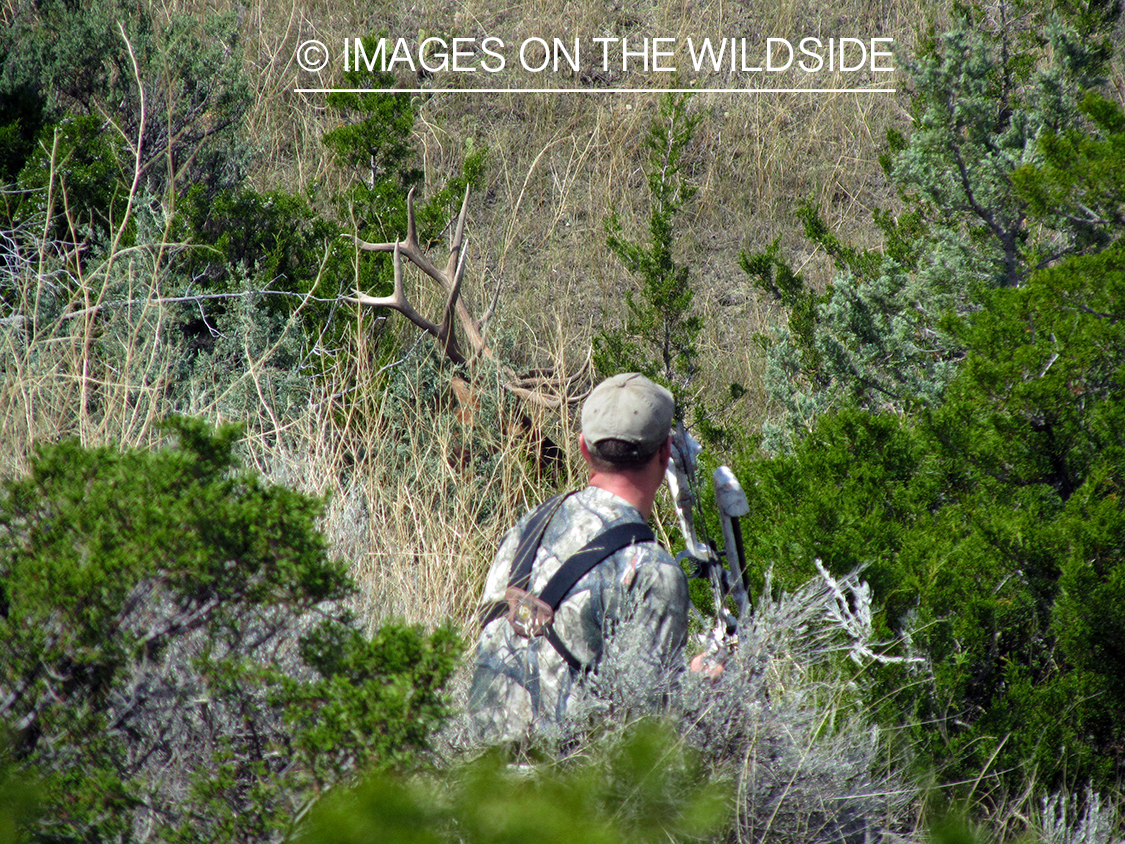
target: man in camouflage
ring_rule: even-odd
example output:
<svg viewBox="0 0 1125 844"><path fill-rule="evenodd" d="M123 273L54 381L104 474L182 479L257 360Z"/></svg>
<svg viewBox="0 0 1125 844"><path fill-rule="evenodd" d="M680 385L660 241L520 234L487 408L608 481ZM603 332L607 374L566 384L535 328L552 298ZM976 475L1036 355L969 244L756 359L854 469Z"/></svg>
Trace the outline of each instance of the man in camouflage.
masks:
<svg viewBox="0 0 1125 844"><path fill-rule="evenodd" d="M564 596L547 628L564 647L554 646L547 635L524 635L504 616L488 610L503 606L519 544L533 514L528 514L506 534L489 574L481 603L485 621L479 642L469 700L470 717L481 738L494 741L516 741L528 737L561 720L586 671L595 670L610 648L623 647L625 663L653 701L659 701L670 677L682 670L689 600L686 576L667 551L653 540L626 546L587 571ZM635 372L609 378L597 386L583 406L580 450L590 469L589 486L566 497L549 518L534 556L526 591L537 596L564 562L594 538L619 525L646 523L671 455L672 396L667 390Z"/></svg>

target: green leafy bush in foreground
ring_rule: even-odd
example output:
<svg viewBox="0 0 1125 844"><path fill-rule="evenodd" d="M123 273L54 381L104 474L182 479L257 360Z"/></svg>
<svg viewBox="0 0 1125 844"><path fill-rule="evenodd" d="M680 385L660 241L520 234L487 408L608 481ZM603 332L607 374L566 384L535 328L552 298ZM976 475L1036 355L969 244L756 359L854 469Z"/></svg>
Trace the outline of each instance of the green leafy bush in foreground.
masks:
<svg viewBox="0 0 1125 844"><path fill-rule="evenodd" d="M587 844L636 844L697 841L717 832L731 812L727 784L709 778L698 756L685 749L671 730L655 722L641 722L607 748L590 747L587 759L522 768L506 765L500 753L491 753L435 778L408 780L383 776L372 776L351 792L343 792L319 805L301 840L323 844L355 844L377 841L387 844L425 844L456 841L465 844L502 844L583 842Z"/></svg>
<svg viewBox="0 0 1125 844"><path fill-rule="evenodd" d="M343 564L328 559L325 541L315 528L323 502L282 487L266 487L255 474L239 469L233 453L239 430L181 418L171 424L179 446L158 451L87 449L70 441L40 448L27 478L6 482L0 497L0 727L8 734L0 771L40 779L41 819L30 831L36 841L280 840L324 790L358 767L409 767L426 746L428 732L446 715L442 688L461 651L455 633L389 626L370 638L358 628L344 603L355 590Z"/></svg>

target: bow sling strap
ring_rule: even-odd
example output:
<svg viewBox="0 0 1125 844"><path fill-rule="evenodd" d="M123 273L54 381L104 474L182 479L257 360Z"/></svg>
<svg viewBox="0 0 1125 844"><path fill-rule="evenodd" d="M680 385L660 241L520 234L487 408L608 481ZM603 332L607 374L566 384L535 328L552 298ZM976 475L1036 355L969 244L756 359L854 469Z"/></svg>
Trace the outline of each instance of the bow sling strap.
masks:
<svg viewBox="0 0 1125 844"><path fill-rule="evenodd" d="M600 563L625 547L640 542L655 541L655 536L647 525L639 523L620 524L598 534L562 564L537 597L527 591L533 563L547 526L567 496L558 496L539 506L522 533L513 563L505 600L494 604L483 614L481 629L504 614L518 635L528 638L543 635L573 670L580 672L586 668L561 640L553 626L554 613L568 593L583 576Z"/></svg>

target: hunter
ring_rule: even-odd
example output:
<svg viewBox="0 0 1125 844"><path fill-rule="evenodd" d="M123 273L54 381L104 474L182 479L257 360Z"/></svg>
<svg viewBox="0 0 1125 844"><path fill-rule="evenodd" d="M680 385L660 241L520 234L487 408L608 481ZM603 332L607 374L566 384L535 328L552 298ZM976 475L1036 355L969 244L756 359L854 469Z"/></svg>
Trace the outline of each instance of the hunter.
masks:
<svg viewBox="0 0 1125 844"><path fill-rule="evenodd" d="M681 568L655 538L646 524L671 456L674 403L670 392L638 373L624 373L605 380L593 390L583 405L579 446L590 472L587 488L541 504L506 534L490 571L481 602L482 627L469 699L469 713L480 738L498 742L526 739L563 719L570 699L587 673L596 669L611 648L621 648L634 687L643 689L649 705L657 705L683 664L689 602L687 578Z"/></svg>

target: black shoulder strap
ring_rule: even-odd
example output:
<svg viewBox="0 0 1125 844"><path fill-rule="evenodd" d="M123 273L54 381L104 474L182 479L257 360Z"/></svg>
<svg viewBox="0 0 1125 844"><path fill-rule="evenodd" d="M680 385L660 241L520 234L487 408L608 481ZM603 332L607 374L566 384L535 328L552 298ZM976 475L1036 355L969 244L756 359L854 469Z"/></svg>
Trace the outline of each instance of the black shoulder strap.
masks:
<svg viewBox="0 0 1125 844"><path fill-rule="evenodd" d="M646 524L636 523L626 523L611 528L597 535L578 551L566 560L547 583L539 597L555 611L567 594L581 578L593 568L623 548L638 542L654 541L655 536ZM570 650L560 638L552 625L548 627L546 637L549 642L574 671L581 673L587 668Z"/></svg>
<svg viewBox="0 0 1125 844"><path fill-rule="evenodd" d="M566 560L544 587L539 597L555 611L566 595L581 578L594 567L620 550L632 544L654 540L655 536L647 525L639 523L628 523L615 526L597 535L582 548Z"/></svg>
<svg viewBox="0 0 1125 844"><path fill-rule="evenodd" d="M561 506L567 495L558 495L539 506L523 531L513 561L508 586L516 586L526 590L529 584L533 564L539 547L546 530L554 516Z"/></svg>

